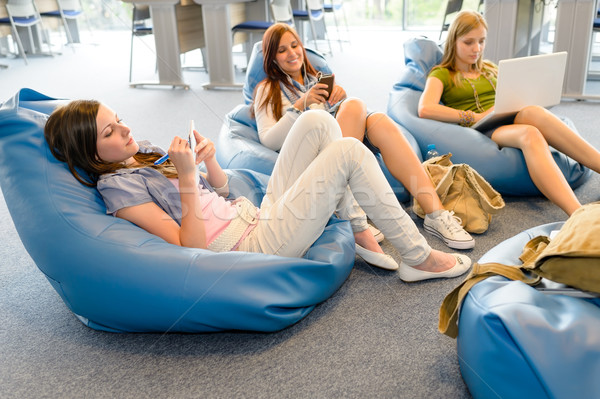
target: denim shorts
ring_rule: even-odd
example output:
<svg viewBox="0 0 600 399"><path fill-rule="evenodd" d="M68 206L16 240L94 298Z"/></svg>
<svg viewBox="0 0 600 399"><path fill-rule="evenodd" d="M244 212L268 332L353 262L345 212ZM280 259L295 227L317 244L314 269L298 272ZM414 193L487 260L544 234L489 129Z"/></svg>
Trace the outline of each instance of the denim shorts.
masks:
<svg viewBox="0 0 600 399"><path fill-rule="evenodd" d="M493 125L481 133L490 138L491 140L491 137L496 130L500 127L512 124L514 124L514 122L515 116L508 116L510 117L502 118L503 119L497 121L497 123Z"/></svg>
<svg viewBox="0 0 600 399"><path fill-rule="evenodd" d="M375 154L379 154L380 152L379 148L374 145L369 139L367 130L365 129L364 135L363 138L363 143L371 152ZM336 117L338 111L341 105L345 100L345 99L340 101L331 107L328 112L333 116ZM367 114L366 118L368 119L375 112L367 109Z"/></svg>

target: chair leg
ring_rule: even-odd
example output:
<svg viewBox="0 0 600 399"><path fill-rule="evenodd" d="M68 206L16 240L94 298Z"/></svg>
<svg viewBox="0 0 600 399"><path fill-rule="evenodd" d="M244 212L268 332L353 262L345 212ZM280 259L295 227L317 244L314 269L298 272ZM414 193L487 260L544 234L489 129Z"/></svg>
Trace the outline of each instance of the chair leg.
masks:
<svg viewBox="0 0 600 399"><path fill-rule="evenodd" d="M447 29L445 29L446 23L445 24L446 18L446 17L445 15L442 23L442 27L441 27L439 36L438 40L441 40L443 32Z"/></svg>
<svg viewBox="0 0 600 399"><path fill-rule="evenodd" d="M202 47L200 50L202 56L202 60L204 68L207 73L209 72L208 68L207 61L206 47Z"/></svg>
<svg viewBox="0 0 600 399"><path fill-rule="evenodd" d="M132 80L132 69L133 53L133 49L134 37L133 32L131 36L130 55L130 60L129 77L129 81L131 84Z"/></svg>
<svg viewBox="0 0 600 399"><path fill-rule="evenodd" d="M336 13L335 9L332 13L333 14L334 22L336 26L336 29L338 37L338 41L340 46L340 50L343 51L343 49L340 31L338 21L336 14Z"/></svg>
<svg viewBox="0 0 600 399"><path fill-rule="evenodd" d="M3 56L5 55L4 50L5 49L4 44L4 39L6 38L0 38L0 55ZM2 64L0 64L0 69L7 69L8 67L8 65ZM8 49L8 43L7 45L7 51Z"/></svg>
<svg viewBox="0 0 600 399"><path fill-rule="evenodd" d="M245 53L246 57L246 62L247 60L246 66L250 65L249 64L250 57L254 41L253 38L254 40L253 32L248 32L247 35L247 40L244 44Z"/></svg>
<svg viewBox="0 0 600 399"><path fill-rule="evenodd" d="M33 32L30 25L27 28L28 32L29 42L30 48L32 52L32 54L36 52L36 47L33 38ZM41 51L41 42L40 44L40 53ZM38 35L38 39L39 41L39 37Z"/></svg>
<svg viewBox="0 0 600 399"><path fill-rule="evenodd" d="M15 41L17 42L17 46L19 50L19 52L23 58L26 65L28 65L27 57L26 57L23 45L22 44L19 34L15 25L13 25L12 28Z"/></svg>
<svg viewBox="0 0 600 399"><path fill-rule="evenodd" d="M87 26L88 32L91 35L89 36L93 36L93 32L86 13L83 10L84 10L82 1L80 0L79 0L80 10L82 10L81 16L84 19Z"/></svg>
<svg viewBox="0 0 600 399"><path fill-rule="evenodd" d="M327 39L329 50L330 54L333 55L333 52L330 39L329 34L327 30L327 28L325 24L325 20L323 17L323 22L325 35ZM341 46L341 43L340 44Z"/></svg>
<svg viewBox="0 0 600 399"><path fill-rule="evenodd" d="M232 49L228 50L232 52L232 57L233 55L233 48L235 45L235 38L237 31L233 31L232 34L231 43L232 41ZM244 51L246 51L245 45L241 45L244 47ZM234 69L235 67L235 62L234 64Z"/></svg>
<svg viewBox="0 0 600 399"><path fill-rule="evenodd" d="M348 35L348 40L349 38L349 28L346 15L345 10L346 9L342 8L342 12L346 29L346 31Z"/></svg>
<svg viewBox="0 0 600 399"><path fill-rule="evenodd" d="M50 37L48 33L48 32L43 25L41 25L42 33L43 36L46 41L48 48L48 54L53 57L54 55L52 52L52 46L50 41ZM42 51L41 47L40 50L41 51Z"/></svg>
<svg viewBox="0 0 600 399"><path fill-rule="evenodd" d="M313 20L311 19L309 19L309 21L311 29L312 36L315 46L315 48L318 52L318 43L316 31Z"/></svg>
<svg viewBox="0 0 600 399"><path fill-rule="evenodd" d="M63 25L67 38L68 43L72 45L74 44L73 38L71 34L70 27L69 29L68 23L63 13L61 11L61 17Z"/></svg>
<svg viewBox="0 0 600 399"><path fill-rule="evenodd" d="M329 49L329 54L333 55L333 53L331 43L327 29L324 16L323 16L320 21L322 22L323 28L324 37L327 41Z"/></svg>

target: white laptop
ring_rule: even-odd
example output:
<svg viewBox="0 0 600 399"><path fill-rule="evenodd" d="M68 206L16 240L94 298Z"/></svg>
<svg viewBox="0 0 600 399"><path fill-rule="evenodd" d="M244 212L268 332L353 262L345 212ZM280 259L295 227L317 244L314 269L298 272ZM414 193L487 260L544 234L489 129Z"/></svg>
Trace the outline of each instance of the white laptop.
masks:
<svg viewBox="0 0 600 399"><path fill-rule="evenodd" d="M481 131L486 130L514 115L526 106L533 105L549 107L557 104L561 101L567 57L567 52L555 53L501 60L498 65L498 75L494 110L471 127Z"/></svg>

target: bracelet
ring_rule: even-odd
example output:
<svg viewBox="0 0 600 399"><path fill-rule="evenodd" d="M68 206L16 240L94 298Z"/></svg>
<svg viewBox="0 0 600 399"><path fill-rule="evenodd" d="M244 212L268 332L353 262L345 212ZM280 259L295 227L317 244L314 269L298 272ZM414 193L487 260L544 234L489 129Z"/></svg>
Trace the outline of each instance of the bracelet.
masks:
<svg viewBox="0 0 600 399"><path fill-rule="evenodd" d="M469 127L473 125L475 120L474 114L473 111L468 110L466 111L460 110L458 111L459 115L459 125L465 127Z"/></svg>
<svg viewBox="0 0 600 399"><path fill-rule="evenodd" d="M303 112L294 105L292 107L288 108L288 111L293 112L299 114L300 114Z"/></svg>
<svg viewBox="0 0 600 399"><path fill-rule="evenodd" d="M214 191L218 194L220 195L222 193L228 188L229 181L229 177L226 173L225 175L226 177L226 181L224 185L220 187L213 187Z"/></svg>

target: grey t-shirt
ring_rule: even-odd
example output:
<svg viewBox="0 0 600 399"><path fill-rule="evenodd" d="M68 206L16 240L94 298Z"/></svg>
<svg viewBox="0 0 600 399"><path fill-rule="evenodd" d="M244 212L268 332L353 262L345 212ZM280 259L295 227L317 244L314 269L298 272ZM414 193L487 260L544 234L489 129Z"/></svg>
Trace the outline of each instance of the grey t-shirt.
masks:
<svg viewBox="0 0 600 399"><path fill-rule="evenodd" d="M150 167L124 168L113 173L100 176L97 184L97 188L104 200L107 210L107 214L114 214L120 209L127 207L153 202L166 212L172 219L181 225L182 212L179 191L167 178L158 171ZM140 152L145 153L156 152L160 154L165 154L164 150L146 141L139 141ZM199 178L202 186L210 191L214 191L212 187L201 174Z"/></svg>

